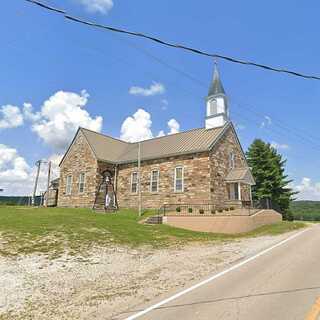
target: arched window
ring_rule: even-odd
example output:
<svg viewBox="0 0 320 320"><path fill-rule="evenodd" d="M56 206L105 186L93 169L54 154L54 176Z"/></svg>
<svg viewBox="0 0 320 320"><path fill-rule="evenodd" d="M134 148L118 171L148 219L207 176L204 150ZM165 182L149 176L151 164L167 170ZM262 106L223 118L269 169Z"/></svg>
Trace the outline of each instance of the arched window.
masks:
<svg viewBox="0 0 320 320"><path fill-rule="evenodd" d="M235 167L235 154L232 152L230 152L229 155L229 169L234 169Z"/></svg>
<svg viewBox="0 0 320 320"><path fill-rule="evenodd" d="M210 101L210 115L218 114L217 113L217 101L218 100L214 99Z"/></svg>

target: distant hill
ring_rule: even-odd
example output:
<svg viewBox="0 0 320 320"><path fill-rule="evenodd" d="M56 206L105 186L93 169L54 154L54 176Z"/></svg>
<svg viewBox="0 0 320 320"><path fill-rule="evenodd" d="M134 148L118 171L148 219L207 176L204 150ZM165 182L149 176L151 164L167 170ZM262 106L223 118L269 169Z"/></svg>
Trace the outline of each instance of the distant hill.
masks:
<svg viewBox="0 0 320 320"><path fill-rule="evenodd" d="M30 200L30 197L24 196L0 196L0 205L28 205ZM38 196L36 198L36 204L39 205L42 197Z"/></svg>
<svg viewBox="0 0 320 320"><path fill-rule="evenodd" d="M296 220L319 221L320 221L320 201L293 201L290 208Z"/></svg>

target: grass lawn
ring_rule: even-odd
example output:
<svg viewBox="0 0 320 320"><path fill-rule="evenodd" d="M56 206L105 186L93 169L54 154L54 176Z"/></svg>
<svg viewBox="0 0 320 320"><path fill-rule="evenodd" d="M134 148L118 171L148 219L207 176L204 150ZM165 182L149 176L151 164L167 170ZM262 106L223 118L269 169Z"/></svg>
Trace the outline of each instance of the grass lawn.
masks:
<svg viewBox="0 0 320 320"><path fill-rule="evenodd" d="M181 244L192 241L223 241L246 237L253 237L263 235L275 235L304 227L304 223L296 222L284 222L262 227L248 233L235 236L197 232L175 228L165 225L146 225L139 223L140 219L135 211L127 210L122 210L115 214L97 214L88 209L42 208L0 206L0 255L13 255L26 254L35 252L48 254L53 257L58 256L67 250L70 254L83 253L94 246L107 246L113 243L123 244L131 246L148 245L158 247Z"/></svg>

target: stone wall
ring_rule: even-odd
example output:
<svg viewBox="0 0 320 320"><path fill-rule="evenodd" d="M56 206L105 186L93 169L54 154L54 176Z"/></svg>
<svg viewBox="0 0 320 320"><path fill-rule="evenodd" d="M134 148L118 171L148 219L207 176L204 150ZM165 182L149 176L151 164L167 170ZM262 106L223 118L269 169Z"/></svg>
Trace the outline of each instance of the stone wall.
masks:
<svg viewBox="0 0 320 320"><path fill-rule="evenodd" d="M282 216L277 212L273 210L262 210L257 213L251 216L247 215L231 216L221 216L218 215L214 216L176 216L178 215L166 216L164 219L164 223L168 224L175 227L196 231L218 233L230 234L234 234L248 232L257 228L261 226L276 223L282 221Z"/></svg>
<svg viewBox="0 0 320 320"><path fill-rule="evenodd" d="M206 152L163 158L154 160L142 161L141 166L141 179L143 208L159 208L164 204L172 204L187 203L194 204L211 203L223 207L228 197L227 187L224 180L229 170L229 155L231 151L235 153L235 167L242 167L247 166L233 130L229 129L221 140L210 153ZM115 165L97 161L83 134L79 131L64 160L61 167L58 201L58 206L75 207L93 207L102 177L101 173L107 169L115 173ZM118 165L113 181L117 194L119 207L138 208L138 193L131 193L131 173L138 170L136 163ZM184 166L184 192L174 192L174 174L176 166ZM151 192L150 181L152 170L159 170L159 192ZM85 186L83 194L79 192L79 173L85 173ZM72 175L72 190L71 195L66 195L66 179L68 175ZM100 200L102 206L105 195L102 191ZM242 191L247 196L247 189Z"/></svg>
<svg viewBox="0 0 320 320"><path fill-rule="evenodd" d="M233 130L230 127L226 133L225 132L224 138L219 141L210 152L210 201L215 204L219 206L223 206L226 200L228 200L228 194L227 185L225 179L230 170L229 165L229 155L232 151L235 155L235 168L246 167L247 165L244 157L236 137Z"/></svg>
<svg viewBox="0 0 320 320"><path fill-rule="evenodd" d="M167 158L146 161L142 161L141 168L142 203L144 208L158 208L166 203L209 203L209 186L210 182L209 167L209 154L206 152L189 155L184 155ZM131 176L132 172L137 171L137 163L131 164L120 165L117 178L117 191L119 206L126 207L137 208L138 204L138 193L131 193ZM174 192L174 171L177 166L184 166L184 192ZM159 191L153 194L150 189L151 170L159 170Z"/></svg>
<svg viewBox="0 0 320 320"><path fill-rule="evenodd" d="M92 207L94 202L96 192L97 182L96 176L97 172L97 161L83 134L79 131L64 160L60 168L60 175L58 199L58 206L63 207ZM72 175L72 188L71 195L66 195L66 179L68 175ZM85 173L85 184L83 193L79 193L79 177L80 173Z"/></svg>

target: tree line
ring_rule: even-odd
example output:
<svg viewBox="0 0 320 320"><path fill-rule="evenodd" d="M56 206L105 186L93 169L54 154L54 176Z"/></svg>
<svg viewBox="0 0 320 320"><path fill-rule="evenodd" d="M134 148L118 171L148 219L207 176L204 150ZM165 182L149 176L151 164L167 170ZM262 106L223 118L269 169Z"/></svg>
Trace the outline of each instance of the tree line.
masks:
<svg viewBox="0 0 320 320"><path fill-rule="evenodd" d="M285 171L286 161L278 151L268 143L265 142L260 139L255 139L249 148L246 154L247 160L250 167L256 183L252 188L252 194L253 200L257 200L260 201L267 198L279 208L285 220L293 220L293 216L290 210L290 203L294 200L294 196L298 192L294 192L290 186L291 181Z"/></svg>

